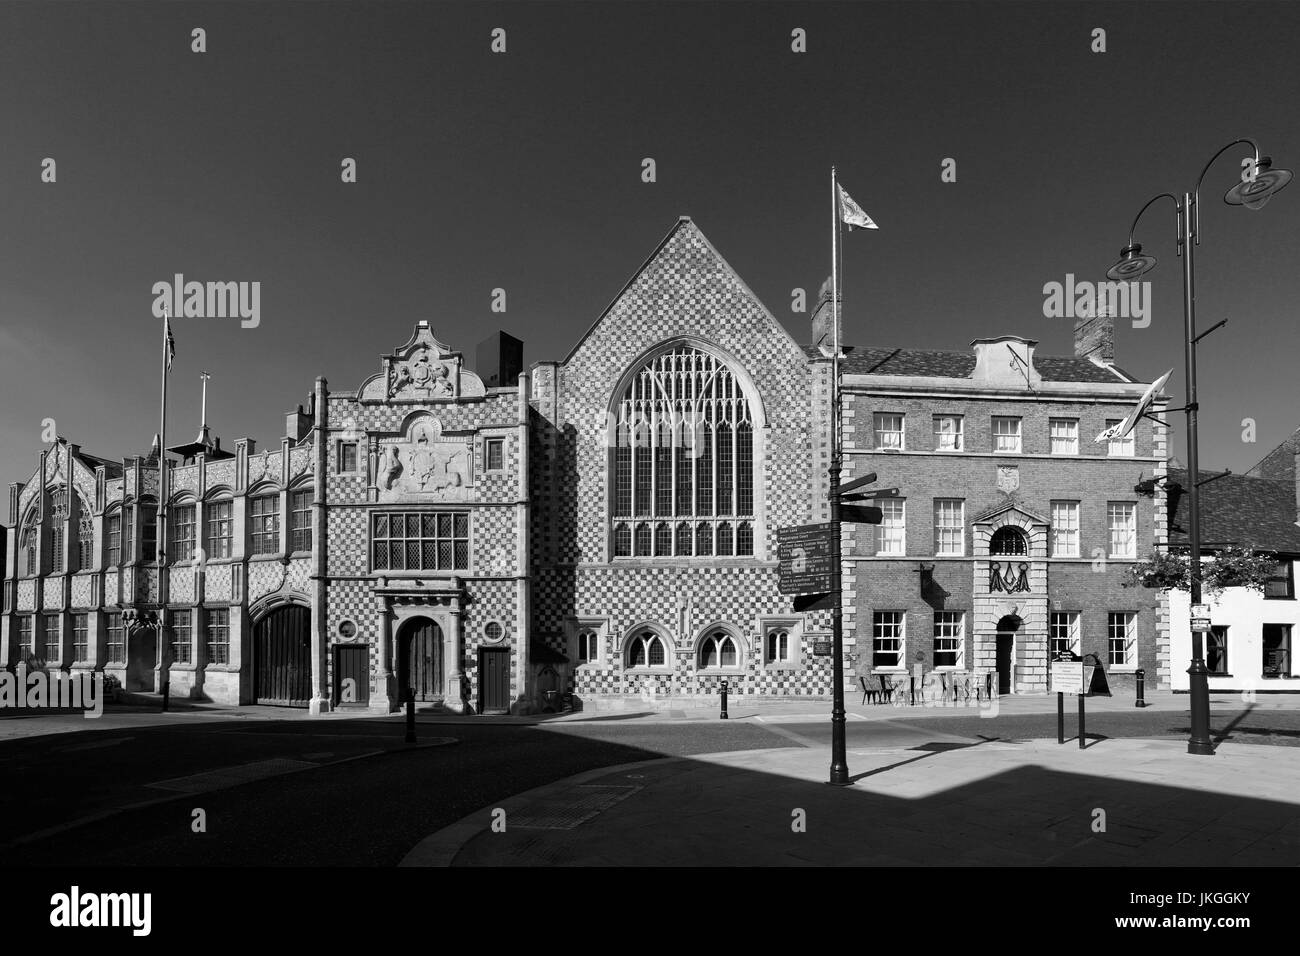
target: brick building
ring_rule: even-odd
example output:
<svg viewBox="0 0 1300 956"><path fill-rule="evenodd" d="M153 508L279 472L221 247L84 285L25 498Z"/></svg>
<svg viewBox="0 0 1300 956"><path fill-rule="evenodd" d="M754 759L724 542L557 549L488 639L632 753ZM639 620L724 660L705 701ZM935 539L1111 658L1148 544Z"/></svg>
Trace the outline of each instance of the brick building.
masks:
<svg viewBox="0 0 1300 956"><path fill-rule="evenodd" d="M874 471L886 493L874 502L884 512L881 526L857 525L845 534L846 587L855 596L846 618L860 672L902 673L920 664L925 669L996 673L1002 693L1047 691L1049 654L1058 648L1098 656L1114 685L1130 684L1138 667L1162 687L1169 681L1166 612L1151 592L1121 586L1124 567L1166 540L1164 482L1145 495L1134 488L1140 479L1163 475L1167 456L1165 427L1143 418L1126 441L1095 443L1093 438L1128 413L1147 386L1114 364L1110 319L1081 320L1072 357L1040 356L1034 341L1013 336L977 339L969 352L874 348L851 349L843 363L845 480ZM830 360L814 358L824 379Z"/></svg>
<svg viewBox="0 0 1300 956"><path fill-rule="evenodd" d="M97 459L62 439L42 453L30 480L11 486L0 636L0 665L105 671L131 691L157 693L166 674L174 697L391 712L409 690L422 705L493 714L545 705L566 689L590 704L633 698L711 703L724 678L735 695L818 697L830 693L830 660L812 652L831 624L826 611L799 612L777 589L776 530L824 519L830 431L830 363L821 349L796 343L688 218L682 217L565 358L520 369L522 343L499 333L479 347L477 373L424 322L352 390L332 390L322 377L269 449L246 437L225 450L203 424L194 442L119 460ZM1144 387L1111 363L1108 325L1082 327L1077 357L1038 358L1032 341L1014 338L977 340L974 354L855 348L845 361L847 478L873 469L900 494L886 502L888 525L849 534L847 632L859 666L1006 670L1016 691L1043 690L1049 634L1086 652L1118 648L1120 668L1168 669L1156 646L1156 610L1117 588L1118 565L1161 538L1163 498L1135 495L1137 476L1162 473L1163 431L1143 422L1132 443L1093 453L1089 438L1126 411ZM161 569L156 556L160 457L168 463L167 537ZM825 334L824 302L813 335Z"/></svg>

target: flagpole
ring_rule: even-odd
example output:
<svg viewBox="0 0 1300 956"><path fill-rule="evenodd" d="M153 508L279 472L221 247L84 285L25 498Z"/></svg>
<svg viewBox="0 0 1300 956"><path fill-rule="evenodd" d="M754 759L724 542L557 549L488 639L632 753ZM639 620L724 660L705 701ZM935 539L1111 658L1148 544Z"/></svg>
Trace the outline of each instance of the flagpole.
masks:
<svg viewBox="0 0 1300 956"><path fill-rule="evenodd" d="M832 750L828 783L839 787L851 784L846 755L846 718L843 681L843 639L842 624L843 610L840 478L842 469L840 431L840 315L838 265L841 213L835 169L832 165L831 176L833 221L832 230L832 276L833 372L831 412L831 462L828 474L829 481L828 494L832 541L831 545L833 594L832 599Z"/></svg>
<svg viewBox="0 0 1300 956"><path fill-rule="evenodd" d="M165 430L166 425L167 389L170 354L169 331L169 309L164 305L164 321L162 333L162 351L160 425L158 461L159 477L156 530L156 560L158 571L158 583L157 640L163 711L168 711L169 685L169 658L170 648L167 636L166 605L168 598L168 573L165 563L167 534L166 511L169 496Z"/></svg>

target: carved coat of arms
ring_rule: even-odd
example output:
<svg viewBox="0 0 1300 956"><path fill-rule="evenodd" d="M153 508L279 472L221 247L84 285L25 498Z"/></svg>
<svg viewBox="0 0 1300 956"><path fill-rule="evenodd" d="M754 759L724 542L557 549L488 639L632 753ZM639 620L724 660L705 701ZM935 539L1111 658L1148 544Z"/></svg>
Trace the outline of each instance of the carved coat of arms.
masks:
<svg viewBox="0 0 1300 956"><path fill-rule="evenodd" d="M997 470L997 488L1005 494L1011 494L1018 490L1020 486L1018 467L1009 465L998 465Z"/></svg>

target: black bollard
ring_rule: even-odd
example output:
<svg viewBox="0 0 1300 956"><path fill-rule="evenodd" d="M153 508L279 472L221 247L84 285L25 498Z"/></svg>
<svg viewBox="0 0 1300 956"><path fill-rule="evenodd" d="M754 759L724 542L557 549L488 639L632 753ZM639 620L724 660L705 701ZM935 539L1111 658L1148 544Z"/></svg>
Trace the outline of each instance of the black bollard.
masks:
<svg viewBox="0 0 1300 956"><path fill-rule="evenodd" d="M1064 704L1063 702L1064 696L1063 692L1058 692L1058 711L1057 715L1058 719L1057 723L1058 727L1058 744L1064 744L1065 740L1064 735Z"/></svg>
<svg viewBox="0 0 1300 956"><path fill-rule="evenodd" d="M1078 701L1079 739L1079 749L1085 749L1086 745L1085 716L1085 694L1078 694Z"/></svg>
<svg viewBox="0 0 1300 956"><path fill-rule="evenodd" d="M406 719L405 742L409 744L416 744L414 696L413 689L408 688L406 695L406 709L405 713Z"/></svg>
<svg viewBox="0 0 1300 956"><path fill-rule="evenodd" d="M169 704L169 690L170 684L169 679L163 681L162 686L162 712L168 712Z"/></svg>
<svg viewBox="0 0 1300 956"><path fill-rule="evenodd" d="M728 712L727 708L728 698L728 681L724 679L720 683L720 694L721 706L720 719L728 719Z"/></svg>
<svg viewBox="0 0 1300 956"><path fill-rule="evenodd" d="M1143 708L1147 706L1144 697L1144 693L1145 673L1144 669L1139 669L1135 672L1136 684L1136 695L1135 706L1139 708Z"/></svg>

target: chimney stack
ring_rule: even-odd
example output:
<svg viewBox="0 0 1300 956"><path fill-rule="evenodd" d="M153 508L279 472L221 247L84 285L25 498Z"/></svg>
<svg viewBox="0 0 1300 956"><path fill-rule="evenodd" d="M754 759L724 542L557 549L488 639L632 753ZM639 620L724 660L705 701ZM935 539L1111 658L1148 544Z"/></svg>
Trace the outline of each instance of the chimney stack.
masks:
<svg viewBox="0 0 1300 956"><path fill-rule="evenodd" d="M285 435L291 441L296 443L302 440L310 430L313 424L311 416L305 412L302 405L298 405L295 411L289 412L286 417L286 428Z"/></svg>
<svg viewBox="0 0 1300 956"><path fill-rule="evenodd" d="M1114 362L1114 319L1108 315L1078 318L1074 328L1074 352L1076 357L1088 359L1098 364L1110 364Z"/></svg>
<svg viewBox="0 0 1300 956"><path fill-rule="evenodd" d="M497 331L478 344L476 351L476 371L483 381L486 387L517 387L518 377L523 370L523 342L503 331Z"/></svg>

